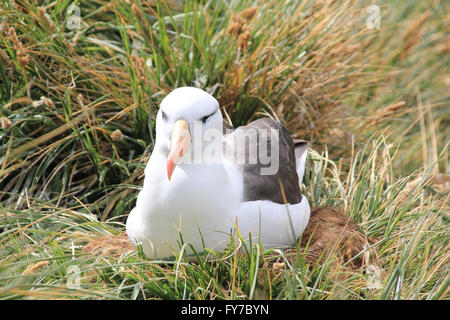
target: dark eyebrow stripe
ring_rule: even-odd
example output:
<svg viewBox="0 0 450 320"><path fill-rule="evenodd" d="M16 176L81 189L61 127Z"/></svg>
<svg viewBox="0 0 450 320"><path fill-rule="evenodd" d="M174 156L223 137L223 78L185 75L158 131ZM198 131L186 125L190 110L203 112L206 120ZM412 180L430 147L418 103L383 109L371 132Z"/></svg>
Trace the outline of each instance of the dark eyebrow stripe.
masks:
<svg viewBox="0 0 450 320"><path fill-rule="evenodd" d="M217 112L218 109L216 108L214 112L213 112L207 116L208 118Z"/></svg>
<svg viewBox="0 0 450 320"><path fill-rule="evenodd" d="M168 118L167 114L161 109L161 115L163 120L167 120Z"/></svg>
<svg viewBox="0 0 450 320"><path fill-rule="evenodd" d="M210 114L206 116L202 116L200 119L200 120L207 119L213 115L217 112L218 108L216 108L215 111Z"/></svg>

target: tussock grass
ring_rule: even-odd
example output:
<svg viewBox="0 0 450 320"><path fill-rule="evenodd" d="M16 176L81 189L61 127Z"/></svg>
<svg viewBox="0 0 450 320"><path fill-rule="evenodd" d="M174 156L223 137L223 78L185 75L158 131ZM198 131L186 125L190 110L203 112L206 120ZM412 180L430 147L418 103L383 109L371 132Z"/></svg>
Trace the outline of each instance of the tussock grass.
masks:
<svg viewBox="0 0 450 320"><path fill-rule="evenodd" d="M120 254L90 254L82 250L89 240L97 236L117 234L124 230L124 224L113 219L102 222L84 206L69 208L54 207L35 199L28 199L31 208L20 210L7 210L2 225L7 229L2 233L1 246L0 295L4 298L117 298L121 299L150 298L175 299L191 298L198 299L246 299L250 298L289 299L448 299L448 235L447 198L429 194L426 170L388 184L385 179L388 171L383 164L374 160L378 155L389 151L381 140L354 156L367 161L353 161L350 172L362 172L357 177L339 170L334 162L325 155L311 152L307 170L305 193L314 206L328 205L343 208L359 223L362 233L379 240L360 255L376 254L376 261L359 269L353 269L332 263L332 257L324 257L323 264L309 265L301 254L276 250L263 251L258 244L243 248L245 255L236 251L234 239L230 239L229 249L222 253L211 252L210 261L205 257L187 258L183 250L171 261L148 261L140 250L126 250ZM67 289L73 282L73 273L68 271L71 266L78 266L81 277L80 289Z"/></svg>
<svg viewBox="0 0 450 320"><path fill-rule="evenodd" d="M76 20L69 1L22 1L0 2L0 230L0 295L5 298L186 298L209 299L248 298L374 298L431 299L448 298L448 138L450 134L448 99L448 36L445 32L449 9L446 1L410 1L381 5L381 29L367 29L367 8L371 1L189 1L79 1L81 20ZM169 262L149 262L138 252L128 252L119 257L91 256L81 249L94 236L119 234L142 181L143 168L154 143L154 121L159 102L172 89L186 84L201 87L218 97L225 117L236 126L260 116L271 116L285 123L293 136L314 141L303 189L314 206L337 206L358 223L363 233L381 240L375 245L379 270L372 274L337 268L331 263L309 269L303 258L293 259L281 251L263 252L255 246L247 256L235 255L233 244L213 264L202 260L190 264L185 256ZM77 264L83 274L81 290L67 290L68 267ZM368 278L380 284L380 289L367 288Z"/></svg>

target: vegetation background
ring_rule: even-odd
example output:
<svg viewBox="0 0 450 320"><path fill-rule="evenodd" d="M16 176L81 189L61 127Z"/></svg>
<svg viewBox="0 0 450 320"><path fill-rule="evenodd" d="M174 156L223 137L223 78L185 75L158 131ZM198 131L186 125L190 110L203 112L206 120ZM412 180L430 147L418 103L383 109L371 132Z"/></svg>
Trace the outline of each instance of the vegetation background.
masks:
<svg viewBox="0 0 450 320"><path fill-rule="evenodd" d="M0 297L7 299L31 298L180 299L449 299L449 165L448 152L450 132L449 75L449 2L437 0L415 1L297 0L166 1L142 0L130 1L0 0ZM296 249L292 255L277 250L265 251L256 245L247 249L247 255L236 254L233 244L212 263L199 256L193 264L182 253L171 261L148 261L139 250L126 250L119 235L113 245L91 245L103 237L121 234L143 179L143 169L153 147L155 115L160 101L173 88L185 85L202 87L218 98L225 116L235 127L261 116L275 117L286 125L294 137L312 141L303 190L313 207L333 206L354 220L362 234L377 240L359 256L373 255L357 269L333 262L331 256L312 264Z"/></svg>

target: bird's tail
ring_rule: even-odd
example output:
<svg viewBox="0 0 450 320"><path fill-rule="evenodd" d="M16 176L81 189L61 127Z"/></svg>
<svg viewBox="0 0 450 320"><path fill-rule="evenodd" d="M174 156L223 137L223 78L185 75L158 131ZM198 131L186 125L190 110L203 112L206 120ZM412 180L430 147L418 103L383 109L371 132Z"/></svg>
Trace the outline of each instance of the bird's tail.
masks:
<svg viewBox="0 0 450 320"><path fill-rule="evenodd" d="M307 150L311 144L312 143L302 140L298 140L296 139L294 140L295 148L296 166L296 170L298 175L299 183L300 184L302 183L303 175L304 177L306 158L307 154Z"/></svg>

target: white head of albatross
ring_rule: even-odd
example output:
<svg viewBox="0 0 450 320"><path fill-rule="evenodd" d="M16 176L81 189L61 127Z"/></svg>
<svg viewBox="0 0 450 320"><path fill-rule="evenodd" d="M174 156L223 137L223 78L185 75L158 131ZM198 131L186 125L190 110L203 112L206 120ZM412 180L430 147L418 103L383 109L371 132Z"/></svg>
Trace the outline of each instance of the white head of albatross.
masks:
<svg viewBox="0 0 450 320"><path fill-rule="evenodd" d="M145 169L145 177L143 187L138 196L135 208L131 212L127 221L127 234L134 244L141 243L144 253L151 258L165 258L175 255L181 246L180 240L193 246L197 252L202 252L204 247L219 251L224 249L237 220L239 232L245 237L250 233L254 239L260 240L265 248L279 247L291 245L303 232L309 220L310 209L307 199L301 195L299 187L299 176L303 176L306 150L307 145L301 143L297 148L284 126L269 118L259 119L226 134L222 134L224 123L217 99L199 88L183 87L174 90L162 100L156 120L156 139L154 149ZM276 142L279 153L279 170L273 175L261 175L261 163L240 163L219 153L214 155L215 161L203 158L206 150L214 142L216 151L227 145L233 155L237 149L236 143L243 136L247 137L248 145L267 143L268 135L262 134L266 130L276 130L278 134ZM205 132L215 132L215 141ZM260 152L259 147L246 152Z"/></svg>
<svg viewBox="0 0 450 320"><path fill-rule="evenodd" d="M157 116L156 125L156 143L155 147L157 151L167 155L168 159L167 164L167 173L169 181L176 166L182 159L189 160L198 164L202 162L203 151L210 143L210 141L205 141L205 132L213 132L217 135L222 133L223 121L222 115L219 108L219 104L215 98L201 89L189 87L182 87L171 92L162 102ZM186 159L189 155L191 159ZM193 156L198 156L194 160Z"/></svg>

